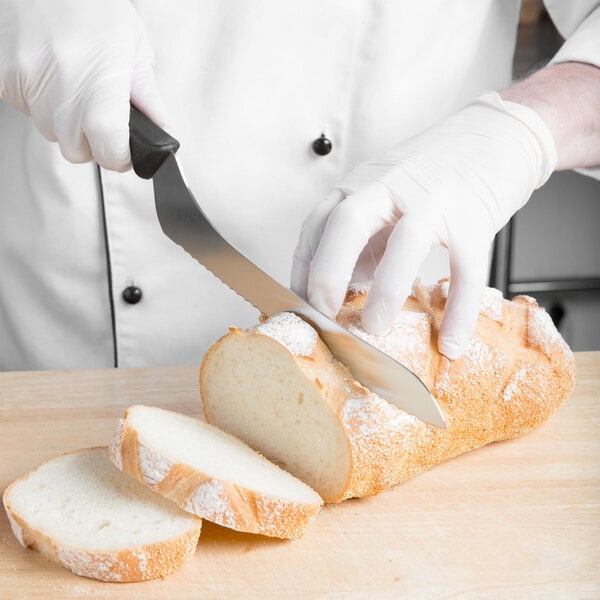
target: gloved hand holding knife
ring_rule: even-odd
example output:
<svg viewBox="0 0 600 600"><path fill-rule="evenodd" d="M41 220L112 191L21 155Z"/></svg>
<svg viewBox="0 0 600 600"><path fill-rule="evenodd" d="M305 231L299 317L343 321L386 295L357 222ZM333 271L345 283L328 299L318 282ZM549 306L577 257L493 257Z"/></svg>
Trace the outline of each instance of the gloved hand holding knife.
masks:
<svg viewBox="0 0 600 600"><path fill-rule="evenodd" d="M20 2L2 0L0 6L0 98L30 116L39 130L48 140L57 142L64 157L72 163L81 163L95 160L102 168L123 171L131 167L129 148L129 122L130 100L158 125L165 126L166 114L154 77L154 55L143 23L130 1L106 0L102 2L82 2L78 0L31 0Z"/></svg>

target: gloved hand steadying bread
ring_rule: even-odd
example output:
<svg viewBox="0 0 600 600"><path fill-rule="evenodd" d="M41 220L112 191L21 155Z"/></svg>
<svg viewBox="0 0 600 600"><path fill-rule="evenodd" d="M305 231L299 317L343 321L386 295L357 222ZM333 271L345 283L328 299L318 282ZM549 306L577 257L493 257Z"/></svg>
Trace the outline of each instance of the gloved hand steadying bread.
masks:
<svg viewBox="0 0 600 600"><path fill-rule="evenodd" d="M358 165L305 221L294 257L292 288L319 310L332 318L338 313L350 282L373 280L373 285L362 315L362 325L367 332L376 335L384 334L404 304L419 269L432 245L439 244L449 249L451 281L447 308L438 341L440 352L451 358L458 358L467 346L475 327L483 290L486 284L489 250L495 234L548 178L556 165L556 151L551 133L535 111L523 105L502 100L496 92L481 95L470 105L441 123L391 149L381 157Z"/></svg>

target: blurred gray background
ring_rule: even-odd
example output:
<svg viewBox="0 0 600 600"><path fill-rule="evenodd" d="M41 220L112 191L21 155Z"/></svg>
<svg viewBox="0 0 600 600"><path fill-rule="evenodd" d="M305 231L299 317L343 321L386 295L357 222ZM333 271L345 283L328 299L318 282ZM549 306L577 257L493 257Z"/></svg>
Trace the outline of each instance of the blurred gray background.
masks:
<svg viewBox="0 0 600 600"><path fill-rule="evenodd" d="M600 182L582 174L570 171L555 173L545 185L534 194L529 202L499 235L496 243L495 262L492 272L492 283L511 297L521 292L534 296L548 311L573 350L600 350L600 236L598 230L600 223ZM520 79L535 68L544 65L561 45L562 39L541 7L541 2L524 0L514 64L514 78Z"/></svg>

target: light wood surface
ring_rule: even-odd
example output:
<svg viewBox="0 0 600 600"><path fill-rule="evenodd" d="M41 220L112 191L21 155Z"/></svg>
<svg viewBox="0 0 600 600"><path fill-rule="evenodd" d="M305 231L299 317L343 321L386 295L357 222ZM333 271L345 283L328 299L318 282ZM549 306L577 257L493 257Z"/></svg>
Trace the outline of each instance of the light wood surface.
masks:
<svg viewBox="0 0 600 600"><path fill-rule="evenodd" d="M191 563L165 580L135 584L109 584L81 578L46 560L38 552L21 548L13 536L4 511L0 511L0 599L142 598L146 600L190 598L288 598L359 599L400 598L600 598L600 353L578 353L578 382L573 395L551 421L519 439L498 443L457 458L379 496L326 507L299 541L288 542L233 532L205 522L197 552ZM143 403L200 415L196 368L174 368L22 373L0 373L0 489L44 460L71 449L108 443L116 420L130 404Z"/></svg>

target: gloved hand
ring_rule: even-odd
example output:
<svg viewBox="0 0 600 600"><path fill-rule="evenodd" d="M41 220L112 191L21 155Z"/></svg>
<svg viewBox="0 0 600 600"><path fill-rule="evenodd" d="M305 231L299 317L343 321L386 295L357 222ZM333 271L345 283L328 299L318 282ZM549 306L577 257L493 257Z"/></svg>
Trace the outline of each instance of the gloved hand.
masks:
<svg viewBox="0 0 600 600"><path fill-rule="evenodd" d="M291 287L323 313L334 318L342 304L349 282L371 278L373 282L362 316L362 325L368 333L380 335L388 329L405 302L419 268L433 243L446 246L449 252L451 275L449 294L438 343L439 350L450 359L460 356L468 344L475 328L487 275L489 250L495 234L528 199L533 191L548 179L556 163L556 149L550 132L539 116L531 109L519 104L503 101L496 92L481 95L473 103L440 124L390 150L380 158L358 165L326 200L311 213L304 223L294 258Z"/></svg>
<svg viewBox="0 0 600 600"><path fill-rule="evenodd" d="M58 141L62 153L67 160L78 164L94 159L104 168L122 171L130 166L128 121L129 117L129 101L160 125L164 124L165 112L158 92L153 69L153 54L142 22L130 2L122 0L0 0L0 98L32 117L37 128L49 141Z"/></svg>

